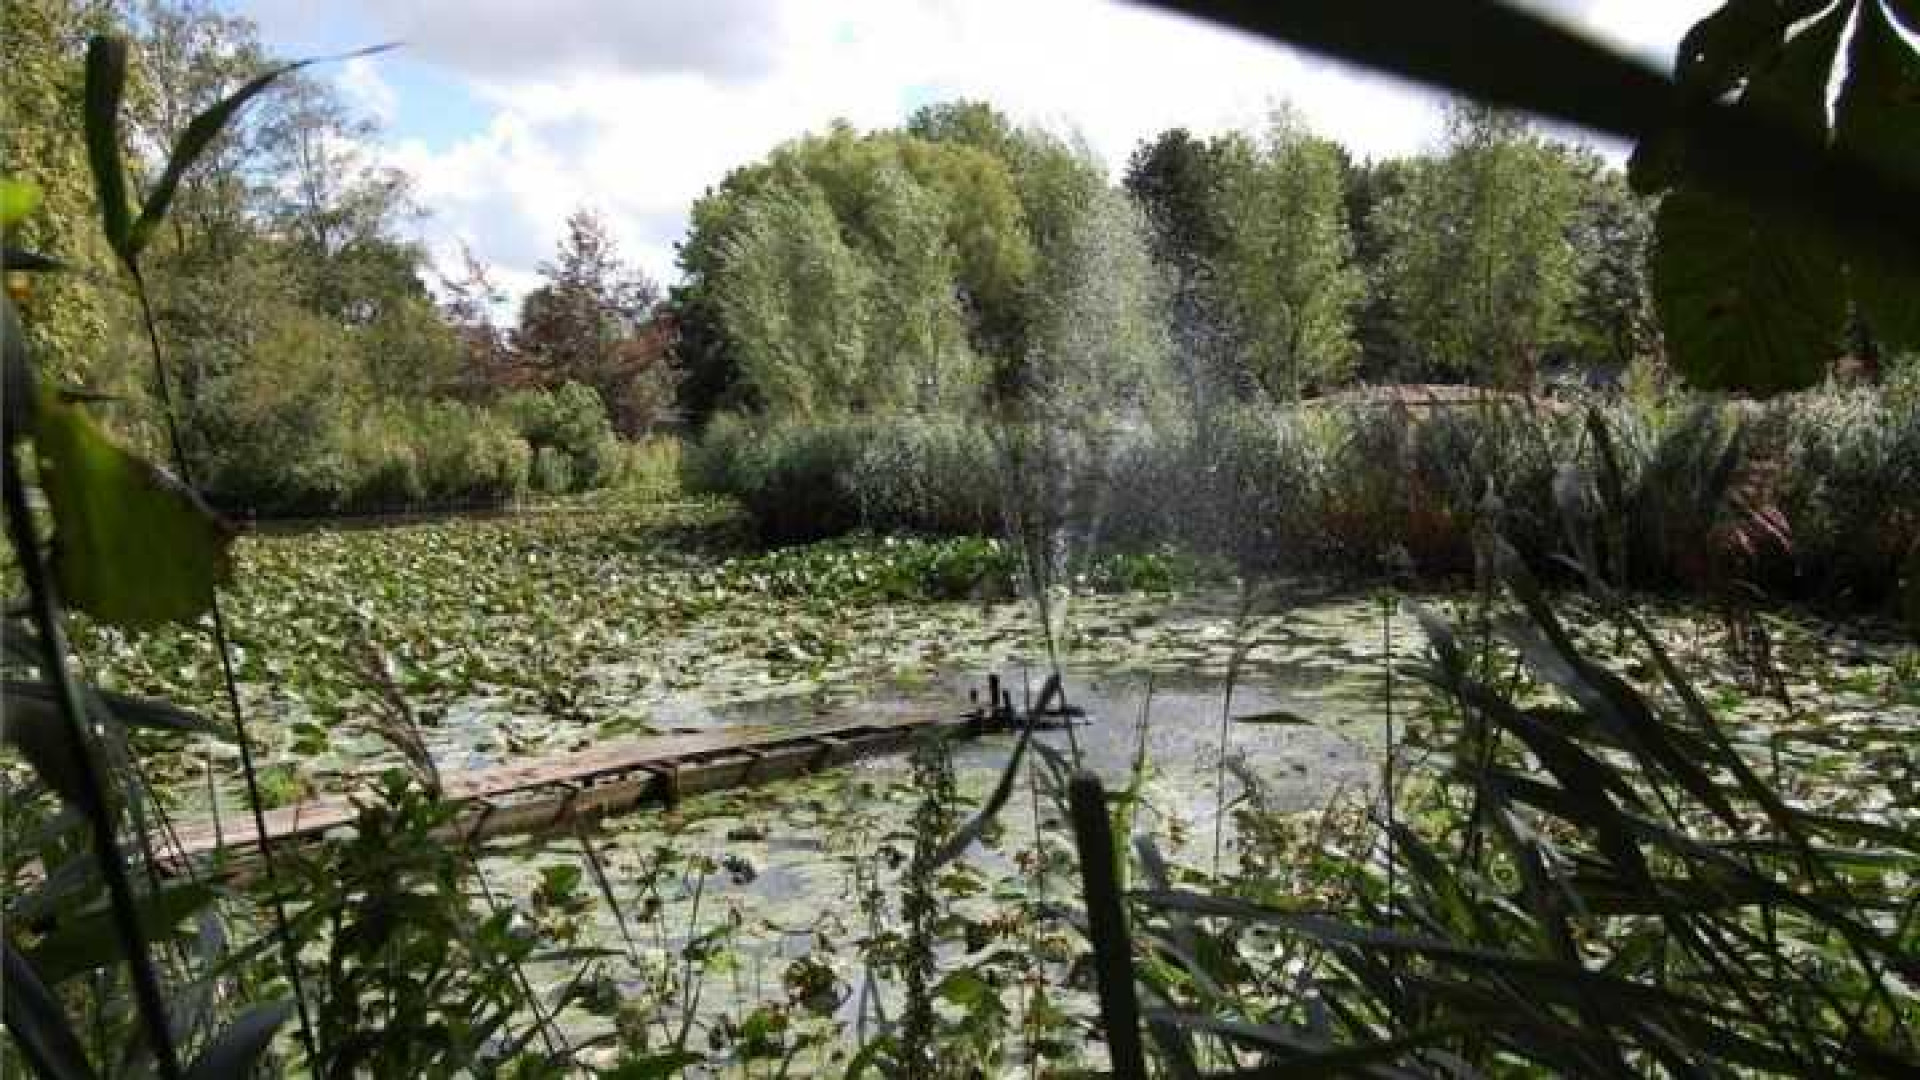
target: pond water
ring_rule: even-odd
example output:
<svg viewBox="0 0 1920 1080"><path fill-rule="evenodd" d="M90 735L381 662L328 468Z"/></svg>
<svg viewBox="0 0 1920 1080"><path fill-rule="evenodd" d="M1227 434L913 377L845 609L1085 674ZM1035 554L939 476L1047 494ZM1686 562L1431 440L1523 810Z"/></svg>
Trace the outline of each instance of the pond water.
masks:
<svg viewBox="0 0 1920 1080"><path fill-rule="evenodd" d="M670 811L646 810L615 820L584 842L574 836L519 846L488 859L485 872L508 896L534 896L543 872L593 859L603 866L623 916L599 899L577 906L568 934L621 952L605 966L616 997L628 1005L650 1000L668 1019L686 1007L728 1058L750 1057L737 1036L742 1017L773 1003L788 1027L785 1046L818 1039L791 1068L831 1073L877 1014L897 1015L899 986L873 974L874 945L894 929L923 787L909 755L891 755L828 774L693 799ZM1034 737L1122 791L1142 767L1137 830L1153 837L1169 860L1203 868L1215 865L1216 837L1229 866L1235 857L1231 810L1244 785L1229 778L1227 815L1221 813L1223 719L1227 753L1263 780L1265 805L1280 812L1318 810L1343 798L1362 799L1376 780L1383 733L1377 728L1384 674L1378 608L1365 599L1329 602L1234 626L1227 604L1134 597L1091 600L1077 613L1075 653L1064 669L1067 698L1086 716L1071 727L1044 728ZM949 925L938 950L942 971L982 971L1018 1014L1023 985L991 957L1009 947L1055 949L1046 979L1062 1017L1086 1017L1094 1006L1069 969L1068 922L1044 910L1075 896L1066 831L1056 800L1029 778L1001 816L999 828L940 879L939 899ZM710 728L808 718L959 714L993 672L1020 703L1037 693L1045 668L1019 653L1024 630L995 633L983 626L1021 627L1019 612L975 611L939 659L879 664L865 677L839 672L790 680L719 680L714 687L665 689L645 701L650 723L662 728ZM948 745L961 818L978 806L1002 773L1017 740L1005 735L955 739ZM570 1029L589 1039L612 1021L585 1008L569 1012ZM800 971L818 995L809 1011L795 996ZM565 984L575 972L559 966L540 974L550 988ZM1230 703L1224 671L1238 647L1241 657ZM672 1023L657 1020L656 1040L673 1036Z"/></svg>
<svg viewBox="0 0 1920 1080"><path fill-rule="evenodd" d="M244 696L263 765L299 778L296 795L345 790L400 759L372 729L382 701L341 659L349 643L372 636L441 770L472 769L655 731L870 715L956 715L993 672L1021 699L1045 677L1033 614L1021 603L904 603L802 591L648 539L643 522L612 516L599 528L528 521L249 541L234 607ZM862 1037L900 1009L898 976L874 977L901 953L903 890L922 825L927 776L904 754L816 776L705 796L612 819L596 834L495 842L480 861L491 890L563 947L604 950L584 963L590 993L560 1013L567 1039L586 1046L616 1030L656 1048L681 1036L730 1070L747 1061L787 1062L787 1075L838 1075ZM1144 761L1135 830L1150 836L1177 870L1235 866L1237 836L1219 811L1223 716L1228 754L1258 780L1265 809L1309 813L1370 798L1384 753L1388 671L1425 651L1414 621L1368 596L1317 596L1244 618L1236 593L1073 596L1060 649L1069 699L1087 712L1086 724L1037 736L1123 790ZM943 1011L979 1013L980 990L950 980L974 975L1009 1018L1048 1017L1046 1028L1004 1035L1012 1061L1041 1044L1051 1065L1075 1062L1090 1008L1079 937L1066 913L1078 888L1059 805L1029 769L993 831L933 877ZM1829 719L1820 730L1787 716L1728 670L1714 615L1671 606L1652 613L1662 636L1731 723L1755 725L1755 762L1778 762L1798 777L1790 793L1807 805L1872 810L1887 800L1887 766L1920 723L1904 645L1862 628L1783 618L1770 622L1793 700ZM104 683L220 712L217 666L192 634L90 642ZM208 767L227 814L242 807L230 745L154 761L186 819L204 811ZM981 805L1007 763L1012 736L955 740L949 830ZM542 991L555 995L583 974L579 958L531 972ZM1402 676L1392 692L1403 716L1417 689ZM1621 656L1622 673L1647 682L1643 663ZM1238 777L1227 784L1229 810L1248 796ZM1619 644L1595 637L1594 655L1615 656Z"/></svg>

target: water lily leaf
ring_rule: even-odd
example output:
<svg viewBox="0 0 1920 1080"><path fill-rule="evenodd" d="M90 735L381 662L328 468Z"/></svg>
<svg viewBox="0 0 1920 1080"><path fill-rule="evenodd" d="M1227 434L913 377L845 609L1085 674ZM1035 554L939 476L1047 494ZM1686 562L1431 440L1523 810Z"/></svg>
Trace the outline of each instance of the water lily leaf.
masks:
<svg viewBox="0 0 1920 1080"><path fill-rule="evenodd" d="M43 484L54 522L54 570L68 603L115 626L136 630L197 617L210 607L215 586L228 578L230 531L194 494L155 467L111 443L82 411L47 392L38 399L35 431Z"/></svg>
<svg viewBox="0 0 1920 1080"><path fill-rule="evenodd" d="M1768 219L1740 202L1684 187L1669 195L1661 207L1651 268L1653 297L1674 365L1694 387L1770 394L1813 386L1825 375L1844 327L1846 300L1841 259L1815 230L1780 219Z"/></svg>
<svg viewBox="0 0 1920 1080"><path fill-rule="evenodd" d="M0 227L9 227L18 223L33 213L42 202L42 192L39 186L29 181L10 178L0 178Z"/></svg>

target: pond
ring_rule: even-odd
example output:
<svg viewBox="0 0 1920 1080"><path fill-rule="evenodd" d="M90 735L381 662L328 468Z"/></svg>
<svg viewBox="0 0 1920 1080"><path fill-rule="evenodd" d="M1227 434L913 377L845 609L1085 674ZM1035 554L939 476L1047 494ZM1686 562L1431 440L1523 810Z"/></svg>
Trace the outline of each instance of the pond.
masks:
<svg viewBox="0 0 1920 1080"><path fill-rule="evenodd" d="M460 771L653 731L884 714L956 715L992 673L1021 701L1044 680L1046 652L1022 603L881 594L867 588L896 556L885 541L780 556L791 566L740 553L699 507L248 539L231 612L250 727L280 799L344 790L401 760L378 731L398 714L415 722L442 771ZM609 1033L656 1047L681 1038L729 1069L764 1060L791 1074L838 1074L866 1035L901 1008L896 962L909 943L901 910L938 768L901 754L822 775L707 796L614 819L599 833L494 843L478 863L491 891L554 941L586 952L531 972L544 994L576 989L557 1026L587 1056L610 1055ZM1386 753L1386 695L1403 718L1418 708L1418 687L1400 671L1424 653L1415 622L1379 596L1312 594L1244 616L1237 591L1198 584L1178 593L1073 596L1060 650L1067 694L1086 722L1036 737L1124 792L1141 766L1134 830L1151 838L1177 874L1237 865L1234 811L1256 795L1264 812L1307 820L1366 807ZM1092 1005L1071 912L1077 885L1057 801L1029 768L993 830L931 878L940 1005L1018 1061L1040 1052L1052 1064L1078 1063ZM1875 738L1897 748L1920 724L1908 655L1881 627L1770 616L1792 697L1830 720L1811 732L1727 666L1718 615L1671 606L1655 613L1662 634L1732 716L1764 728L1754 751L1814 778L1795 797L1837 807L1883 797ZM221 711L217 668L201 637L177 633L132 641L96 631L82 638L101 682ZM209 773L224 813L242 807L230 748L215 744L154 759L180 817L206 812ZM999 734L949 744L954 797L941 809L949 831L981 805L1004 769L1015 739ZM1222 740L1234 768L1222 793Z"/></svg>

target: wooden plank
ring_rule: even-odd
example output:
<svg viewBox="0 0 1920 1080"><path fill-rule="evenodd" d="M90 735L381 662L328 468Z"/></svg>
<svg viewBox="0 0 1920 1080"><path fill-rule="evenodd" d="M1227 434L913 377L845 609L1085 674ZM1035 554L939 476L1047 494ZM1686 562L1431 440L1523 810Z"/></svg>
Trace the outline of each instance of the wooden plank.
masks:
<svg viewBox="0 0 1920 1080"><path fill-rule="evenodd" d="M854 721L821 720L642 737L444 777L444 797L464 808L451 838L473 840L546 830L577 820L596 820L648 803L670 803L682 797L795 776L901 748L921 729L960 724L954 719L887 717ZM334 796L265 813L266 834L274 845L300 845L352 824L358 813L350 798ZM249 815L224 822L219 836L208 822L177 827L170 841L160 845L171 864L202 860L221 850L240 860L258 855L259 836Z"/></svg>

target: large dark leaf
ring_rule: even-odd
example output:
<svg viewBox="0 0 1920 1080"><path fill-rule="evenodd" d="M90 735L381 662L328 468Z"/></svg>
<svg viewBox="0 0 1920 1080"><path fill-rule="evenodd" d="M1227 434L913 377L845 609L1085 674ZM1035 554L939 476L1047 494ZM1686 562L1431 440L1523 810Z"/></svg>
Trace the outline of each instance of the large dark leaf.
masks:
<svg viewBox="0 0 1920 1080"><path fill-rule="evenodd" d="M1712 194L1684 184L1660 207L1651 277L1656 307L1674 365L1697 388L1744 390L1764 395L1805 388L1820 381L1837 351L1847 309L1843 259L1825 229L1780 207ZM1799 32L1776 43L1770 39L1785 32L1780 13L1745 15L1755 54L1727 58L1728 70L1703 77L1715 86L1738 75L1749 82L1742 102L1809 141L1824 142L1827 134L1827 88L1852 5L1842 3Z"/></svg>
<svg viewBox="0 0 1920 1080"><path fill-rule="evenodd" d="M224 728L200 715L159 700L99 690L83 689L81 693L91 696L102 708L104 714L95 718L115 722L124 727L166 732L219 735L228 734ZM57 708L53 688L43 683L20 680L6 680L1 691L10 707L39 711Z"/></svg>
<svg viewBox="0 0 1920 1080"><path fill-rule="evenodd" d="M10 942L0 942L0 952L4 952L4 1016L6 1027L28 1062L40 1076L54 1080L91 1080L96 1074L87 1061L81 1044L57 1000L29 962L17 952Z"/></svg>
<svg viewBox="0 0 1920 1080"><path fill-rule="evenodd" d="M67 602L113 625L136 630L197 617L210 607L215 586L228 577L230 532L192 492L146 462L114 445L75 407L44 391L37 402L36 441L43 484L54 521L54 569Z"/></svg>
<svg viewBox="0 0 1920 1080"><path fill-rule="evenodd" d="M1902 38L1881 5L1864 3L1847 55L1848 78L1836 105L1836 144L1896 175L1920 181L1920 54ZM1850 284L1855 301L1874 333L1892 348L1920 349L1920 269L1889 248L1867 247L1852 260Z"/></svg>
<svg viewBox="0 0 1920 1080"><path fill-rule="evenodd" d="M1673 363L1692 385L1704 389L1739 389L1768 394L1813 386L1825 375L1843 330L1846 305L1842 261L1816 230L1763 215L1742 202L1684 187L1670 194L1660 207L1651 271L1652 292Z"/></svg>
<svg viewBox="0 0 1920 1080"><path fill-rule="evenodd" d="M4 715L0 717L0 738L24 758L41 782L70 805L84 805L86 797L84 763L77 758L69 722L56 708L33 699L15 700L9 695Z"/></svg>
<svg viewBox="0 0 1920 1080"><path fill-rule="evenodd" d="M273 1002L253 1007L216 1036L187 1070L184 1080L244 1080L252 1075L262 1056L271 1044L274 1033L291 1016L292 1006L285 1002Z"/></svg>
<svg viewBox="0 0 1920 1080"><path fill-rule="evenodd" d="M129 242L132 228L131 206L120 138L120 112L128 64L128 46L125 39L101 35L90 40L87 54L85 88L85 132L89 159L105 233L110 247L124 260L131 261Z"/></svg>
<svg viewBox="0 0 1920 1080"><path fill-rule="evenodd" d="M75 975L115 964L121 960L123 945L115 929L114 912L104 904L73 914L30 951L34 966L56 985ZM159 890L135 897L137 916L149 939L157 940L175 934L183 921L213 901L214 891L202 882L184 881L163 884Z"/></svg>

